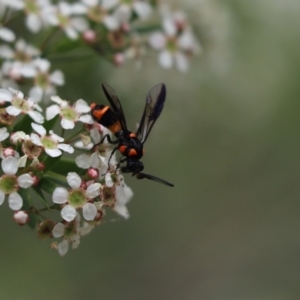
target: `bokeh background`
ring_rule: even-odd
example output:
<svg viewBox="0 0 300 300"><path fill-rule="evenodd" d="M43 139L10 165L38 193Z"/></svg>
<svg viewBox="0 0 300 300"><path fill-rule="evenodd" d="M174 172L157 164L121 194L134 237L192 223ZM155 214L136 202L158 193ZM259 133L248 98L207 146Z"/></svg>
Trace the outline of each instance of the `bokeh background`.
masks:
<svg viewBox="0 0 300 300"><path fill-rule="evenodd" d="M134 197L129 205L131 217L127 222L118 218L107 222L82 239L81 246L62 258L54 251L48 249L49 242L40 242L28 227L19 227L12 222L9 208L5 205L1 206L0 299L100 299L249 300L298 300L300 295L300 152L300 4L298 0L237 0L225 1L209 0L177 2L186 10L195 26L195 30L202 43L202 55L193 60L189 73L162 70L158 65L154 54L147 58L139 70L133 62L119 69L96 57L91 57L87 60L57 65L66 74L67 84L60 92L61 97L74 100L81 98L90 101L105 102L99 83L105 82L114 87L123 102L129 126L133 128L140 117L146 92L156 83L164 81L168 90L167 104L146 145L146 154L143 159L147 172L165 179L175 184L174 189L147 180L139 181L127 176L126 181L134 190Z"/></svg>

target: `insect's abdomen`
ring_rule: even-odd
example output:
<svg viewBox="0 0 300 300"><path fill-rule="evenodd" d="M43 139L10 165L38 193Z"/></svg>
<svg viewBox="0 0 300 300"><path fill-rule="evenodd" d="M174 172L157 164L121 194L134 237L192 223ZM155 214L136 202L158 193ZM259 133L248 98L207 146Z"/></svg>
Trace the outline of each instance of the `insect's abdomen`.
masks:
<svg viewBox="0 0 300 300"><path fill-rule="evenodd" d="M122 129L118 117L112 110L109 106L99 105L95 103L91 104L91 110L93 118L99 123L110 130L111 132L115 134L121 130Z"/></svg>

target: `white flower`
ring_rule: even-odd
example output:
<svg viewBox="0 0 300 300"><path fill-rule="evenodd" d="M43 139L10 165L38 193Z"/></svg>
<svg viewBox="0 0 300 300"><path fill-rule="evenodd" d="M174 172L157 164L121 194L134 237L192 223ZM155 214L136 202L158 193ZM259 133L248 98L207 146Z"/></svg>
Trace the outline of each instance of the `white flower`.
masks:
<svg viewBox="0 0 300 300"><path fill-rule="evenodd" d="M83 4L76 3L72 4L62 1L57 4L56 9L52 12L48 13L46 17L48 23L54 26L58 26L64 30L67 36L71 39L78 39L78 34L88 29L88 25L87 21L83 18L77 17L73 17L76 15L80 15L86 13L86 9Z"/></svg>
<svg viewBox="0 0 300 300"><path fill-rule="evenodd" d="M9 71L14 73L14 77L22 76L27 77L34 77L36 73L35 67L33 63L33 58L34 58L40 55L40 51L32 45L28 44L23 40L19 39L15 44L15 49L13 49L7 45L0 45L0 57L12 61L10 68L14 71Z"/></svg>
<svg viewBox="0 0 300 300"><path fill-rule="evenodd" d="M115 195L116 193L116 200L113 209L116 212L121 216L126 219L130 218L129 217L129 213L127 208L126 205L129 201L132 198L133 194L132 190L125 184L123 180L120 180L124 177L122 175L118 175L119 181L121 181L121 183L120 185L116 185L116 190Z"/></svg>
<svg viewBox="0 0 300 300"><path fill-rule="evenodd" d="M56 102L57 104L48 107L46 111L46 119L49 120L53 118L59 113L61 117L61 126L65 129L73 129L77 120L84 123L91 124L94 122L90 114L90 108L85 101L81 99L77 100L74 106L70 106L67 101L63 100L57 96L52 96L51 98L53 102Z"/></svg>
<svg viewBox="0 0 300 300"><path fill-rule="evenodd" d="M50 62L45 59L38 58L33 61L33 63L36 68L36 72L34 80L35 86L30 89L29 94L33 99L37 102L41 101L44 96L46 100L56 93L56 89L55 86L60 86L64 84L64 76L61 70L57 70L51 73L49 72L50 66Z"/></svg>
<svg viewBox="0 0 300 300"><path fill-rule="evenodd" d="M0 206L4 201L5 195L9 195L8 198L9 207L13 210L18 210L22 208L23 204L23 200L17 192L18 188L26 188L31 187L34 181L31 175L27 173L23 174L19 177L15 176L18 170L18 158L11 156L9 156L4 158L1 162L2 169L5 174L0 177Z"/></svg>
<svg viewBox="0 0 300 300"><path fill-rule="evenodd" d="M13 31L7 28L0 25L0 38L5 41L7 42L11 42L15 40L15 35Z"/></svg>
<svg viewBox="0 0 300 300"><path fill-rule="evenodd" d="M9 132L8 134L7 129L6 127L2 127L1 129L0 127L0 142L2 142L4 140L9 137Z"/></svg>
<svg viewBox="0 0 300 300"><path fill-rule="evenodd" d="M84 154L82 154L76 157L75 160L76 163L78 167L85 169L93 168L94 169L98 169L99 173L99 180L102 176L102 174L105 174L107 170L108 166L108 159L100 155L96 152L95 151L92 155Z"/></svg>
<svg viewBox="0 0 300 300"><path fill-rule="evenodd" d="M37 110L42 111L42 110L39 105L35 103L32 99L28 98L29 99L24 99L24 96L22 92L15 90L11 89L7 90L3 89L0 89L0 100L2 101L9 102L12 104L6 108L7 113L10 115L14 116L18 116L20 113L27 114L36 122L38 123L42 123L44 122L44 118L40 112L36 111Z"/></svg>
<svg viewBox="0 0 300 300"><path fill-rule="evenodd" d="M50 156L52 157L56 157L61 155L62 153L61 149L62 150L69 153L73 153L74 152L74 148L68 144L62 143L65 139L57 135L51 130L49 131L50 135L46 135L47 133L45 128L41 125L35 124L36 123L31 123L32 128L39 134L31 133L30 137L32 142L36 145L44 148L46 153Z"/></svg>
<svg viewBox="0 0 300 300"><path fill-rule="evenodd" d="M175 62L178 69L183 72L187 71L189 67L189 58L192 54L199 53L200 47L193 34L191 28L187 24L187 20L183 19L183 15L178 13L172 14L168 13L164 16L162 24L164 32L157 31L153 33L149 36L149 43L152 48L156 50L160 51L158 59L161 66L164 68L168 69L172 67Z"/></svg>
<svg viewBox="0 0 300 300"><path fill-rule="evenodd" d="M52 197L53 202L59 204L66 204L61 211L61 216L65 221L70 222L75 218L77 213L77 209L82 209L83 217L88 221L93 221L97 214L97 209L95 205L89 201L98 196L101 185L100 183L93 183L88 186L85 191L81 186L82 181L78 174L74 172L68 172L67 179L68 183L72 189L69 191L64 188L58 187L54 190Z"/></svg>
<svg viewBox="0 0 300 300"><path fill-rule="evenodd" d="M72 244L72 248L74 249L78 247L80 242L79 228L80 222L80 216L77 212L75 219L71 222L63 223L57 223L54 227L52 231L52 233L55 238L59 238L62 237L63 241L57 245L57 249L59 254L63 257L67 252L69 248L69 244L71 243Z"/></svg>
<svg viewBox="0 0 300 300"><path fill-rule="evenodd" d="M116 30L118 29L120 25L118 19L114 16L110 14L110 11L118 4L118 0L105 0L101 1L97 0L81 0L82 2L86 7L86 13L89 19L90 19L94 22L98 23L102 23L110 30Z"/></svg>
<svg viewBox="0 0 300 300"><path fill-rule="evenodd" d="M120 23L129 22L134 12L140 19L144 20L146 19L151 15L152 11L151 5L148 2L144 1L137 0L125 1L119 0L119 4L115 11L113 15L118 19Z"/></svg>

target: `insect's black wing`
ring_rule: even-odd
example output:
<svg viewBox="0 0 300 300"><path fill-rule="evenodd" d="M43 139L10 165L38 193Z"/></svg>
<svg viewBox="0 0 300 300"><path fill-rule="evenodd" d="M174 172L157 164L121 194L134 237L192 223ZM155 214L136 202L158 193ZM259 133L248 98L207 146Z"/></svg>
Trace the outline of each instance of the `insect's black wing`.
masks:
<svg viewBox="0 0 300 300"><path fill-rule="evenodd" d="M143 173L139 173L135 175L137 179L142 179L146 178L163 184L171 187L175 187L174 186L173 184L166 181L162 179L155 176Z"/></svg>
<svg viewBox="0 0 300 300"><path fill-rule="evenodd" d="M151 88L146 97L146 103L142 117L138 128L136 132L137 137L143 144L147 139L149 134L154 124L161 113L165 102L166 96L166 86L162 83L160 83Z"/></svg>
<svg viewBox="0 0 300 300"><path fill-rule="evenodd" d="M102 85L103 92L104 90L105 95L111 106L111 107L113 110L117 115L121 125L122 129L125 133L128 131L124 114L120 101L113 88L108 85L104 83Z"/></svg>

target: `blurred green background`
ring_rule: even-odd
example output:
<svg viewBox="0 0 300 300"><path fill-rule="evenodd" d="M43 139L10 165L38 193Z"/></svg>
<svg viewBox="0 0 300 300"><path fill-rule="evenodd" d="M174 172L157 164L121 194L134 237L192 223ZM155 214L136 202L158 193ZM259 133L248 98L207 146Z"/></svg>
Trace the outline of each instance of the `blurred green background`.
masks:
<svg viewBox="0 0 300 300"><path fill-rule="evenodd" d="M41 242L29 228L16 226L11 219L11 213L6 204L1 207L0 214L2 220L0 268L0 299L113 299L262 300L287 300L300 299L300 112L300 2L296 0L235 0L225 1L187 1L180 3L196 25L195 29L202 42L202 55L193 60L190 71L184 75L175 70L165 71L156 64L156 54L145 60L139 71L132 62L119 70L98 58L56 66L64 70L67 85L61 90L60 96L72 100L82 98L88 101L105 102L99 83L105 82L114 87L122 101L129 127L133 129L143 109L146 92L156 83L165 82L168 92L167 101L163 112L146 144L145 171L174 183L175 187L171 188L145 180L139 181L126 175L126 181L134 190L134 197L128 206L131 216L127 222L118 218L115 222L107 222L82 239L79 247L62 258L54 251L48 249L49 241Z"/></svg>

